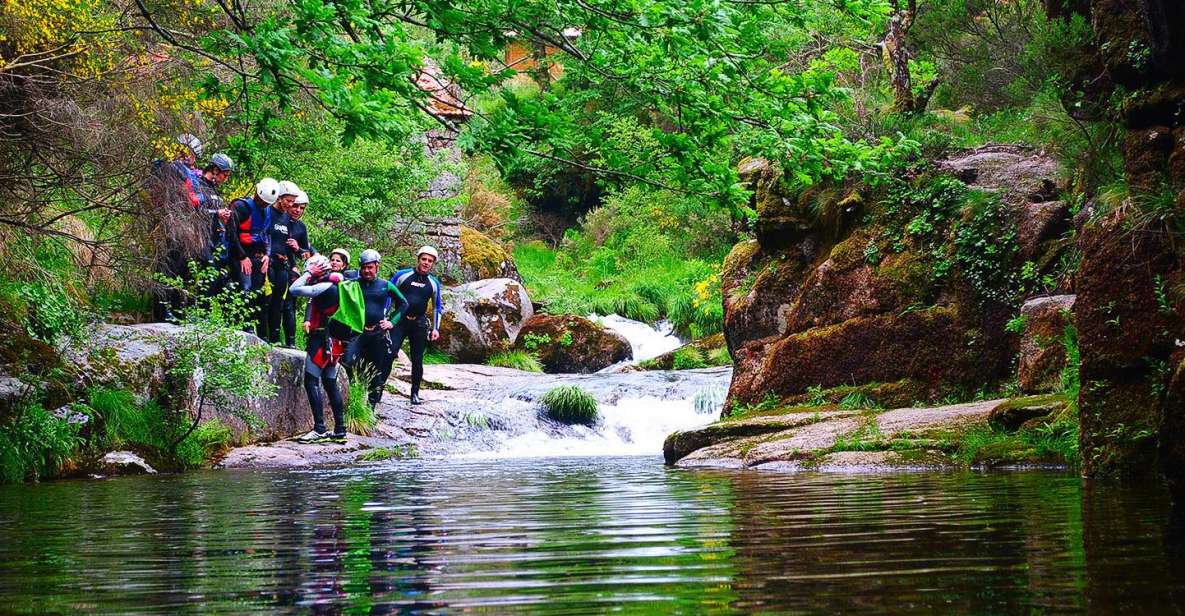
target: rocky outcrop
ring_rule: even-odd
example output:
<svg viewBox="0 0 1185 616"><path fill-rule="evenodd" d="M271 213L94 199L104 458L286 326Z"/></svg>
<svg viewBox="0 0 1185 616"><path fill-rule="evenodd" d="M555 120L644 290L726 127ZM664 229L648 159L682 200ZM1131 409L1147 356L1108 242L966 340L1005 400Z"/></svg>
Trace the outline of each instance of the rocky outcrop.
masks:
<svg viewBox="0 0 1185 616"><path fill-rule="evenodd" d="M194 377L179 380L169 372L173 362L169 342L181 333L181 326L163 323L125 326L102 325L91 331L86 339L65 343L62 354L75 369L81 382L88 386L101 386L130 392L141 403L151 400L160 401L167 408L185 408L191 417L197 417ZM268 350L266 360L269 364L268 379L277 387L272 397L241 400L237 409L219 408L209 404L201 410L203 420L218 419L231 429L233 436L240 441L272 441L302 433L312 428L312 418L302 384L304 352L277 348ZM243 413L252 414L261 421L250 426L239 417ZM253 335L241 333L253 344L265 344ZM343 376L338 378L344 393L347 379Z"/></svg>
<svg viewBox="0 0 1185 616"><path fill-rule="evenodd" d="M725 337L736 366L729 399L732 405L755 404L770 394L785 399L804 394L807 389L909 382L920 386L921 399L938 399L953 391L973 391L1007 377L1017 342L1003 328L1019 307L1010 288L1023 261L1034 260L1042 272L1067 248L1060 234L1070 226L1069 209L1059 197L1055 161L1043 152L1020 145L989 145L937 161L930 168L882 193L863 186L821 187L790 195L772 165L757 160L743 161L741 171L755 195L756 239L737 244L725 260L722 278Z"/></svg>
<svg viewBox="0 0 1185 616"><path fill-rule="evenodd" d="M522 282L521 277L510 254L495 240L472 228L460 226L461 252L461 277L464 282L469 282L492 278L507 278Z"/></svg>
<svg viewBox="0 0 1185 616"><path fill-rule="evenodd" d="M446 289L441 295L445 309L440 328L440 339L435 345L456 361L480 363L494 353L511 349L523 326L534 314L533 306L524 285L515 280L504 278L482 280Z"/></svg>
<svg viewBox="0 0 1185 616"><path fill-rule="evenodd" d="M437 249L439 256L434 272L447 284L455 284L465 282L462 270L461 218L454 216L420 217L396 221L391 227L390 238L397 251L395 261L411 263L415 256L415 251L425 244L433 246Z"/></svg>
<svg viewBox="0 0 1185 616"><path fill-rule="evenodd" d="M1061 372L1066 366L1067 361L1065 344L1066 328L1072 325L1072 311L1075 300L1075 295L1060 295L1035 298L1027 301L1021 306L1021 314L1024 324L1020 345L1020 354L1017 373L1019 387L1023 393L1040 393L1052 391L1060 385Z"/></svg>
<svg viewBox="0 0 1185 616"><path fill-rule="evenodd" d="M724 420L704 427L672 434L663 445L666 463L684 467L714 467L789 470L818 470L822 465L834 470L868 465L918 467L951 466L957 462L945 456L947 445L971 428L985 428L990 414L1003 401L995 400L930 408L905 408L874 412L838 409L834 406L792 409L772 414Z"/></svg>
<svg viewBox="0 0 1185 616"><path fill-rule="evenodd" d="M114 451L106 454L97 461L97 468L102 474L111 476L126 475L157 474L157 471L142 458L131 451Z"/></svg>
<svg viewBox="0 0 1185 616"><path fill-rule="evenodd" d="M647 370L668 370L731 364L722 332L713 335L694 340L676 349L639 363L637 368ZM681 365L686 363L701 364L689 366Z"/></svg>
<svg viewBox="0 0 1185 616"><path fill-rule="evenodd" d="M592 373L632 357L632 350L628 341L623 336L588 319L573 315L536 315L523 326L515 348L534 353L547 373Z"/></svg>

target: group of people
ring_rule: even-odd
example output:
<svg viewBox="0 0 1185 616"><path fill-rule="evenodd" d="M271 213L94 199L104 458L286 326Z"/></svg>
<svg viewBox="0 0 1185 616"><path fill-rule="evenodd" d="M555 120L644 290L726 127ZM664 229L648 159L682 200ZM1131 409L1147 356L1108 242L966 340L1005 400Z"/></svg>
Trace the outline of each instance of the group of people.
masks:
<svg viewBox="0 0 1185 616"><path fill-rule="evenodd" d="M367 381L368 400L372 407L379 403L394 362L405 340L409 341L412 370L410 404L422 404L419 394L423 376L423 358L428 342L438 339L442 309L440 281L431 273L439 256L434 246L423 246L417 251L415 266L398 270L389 280L380 276L381 255L374 248L361 251L356 269L351 269L351 253L340 247L323 256L311 245L307 228L302 220L310 196L293 182L264 178L255 185L254 193L225 203L218 192L235 167L226 154L214 154L206 166L198 168L201 142L187 134L177 139L184 149L174 161L157 163L155 176L168 179L201 216L203 245L196 255L219 273L208 291L216 294L228 288L247 295L257 336L272 343L295 347L297 298L307 298L303 326L306 337L303 381L314 419L314 429L296 440L303 443L346 441L345 406L336 380L338 365L345 367L353 382ZM164 318L169 319L178 305L177 297L169 297L164 303ZM333 431L326 426L322 387L333 415ZM165 261L175 261L184 253L175 250ZM175 264L170 269L179 274L184 270Z"/></svg>

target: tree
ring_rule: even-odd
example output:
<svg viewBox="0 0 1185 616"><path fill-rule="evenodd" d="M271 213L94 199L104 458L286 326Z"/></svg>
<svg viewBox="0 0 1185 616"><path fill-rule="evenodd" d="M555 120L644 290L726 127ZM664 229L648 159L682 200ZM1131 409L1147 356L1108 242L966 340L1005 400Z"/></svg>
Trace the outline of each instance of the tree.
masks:
<svg viewBox="0 0 1185 616"><path fill-rule="evenodd" d="M903 7L900 0L890 0L892 10L887 21L886 34L881 43L882 57L892 85L894 100L894 110L903 113L913 113L925 110L930 98L940 83L940 79L936 75L918 93L914 92L909 63L911 56L906 37L915 22L917 15L917 0L907 0Z"/></svg>

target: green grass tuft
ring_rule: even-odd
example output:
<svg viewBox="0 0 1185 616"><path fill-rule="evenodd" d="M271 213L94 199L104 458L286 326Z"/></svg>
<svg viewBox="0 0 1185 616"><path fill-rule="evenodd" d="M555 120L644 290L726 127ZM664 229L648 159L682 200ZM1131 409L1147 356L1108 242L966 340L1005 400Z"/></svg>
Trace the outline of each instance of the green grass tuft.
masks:
<svg viewBox="0 0 1185 616"><path fill-rule="evenodd" d="M540 400L546 410L547 416L556 421L566 424L574 424L591 425L595 424L598 418L598 405L596 399L577 386L559 386L547 392Z"/></svg>
<svg viewBox="0 0 1185 616"><path fill-rule="evenodd" d="M368 450L362 454L356 459L359 461L368 462L383 461L393 459L402 459L415 458L419 457L419 453L414 444L408 444L390 447L381 447Z"/></svg>
<svg viewBox="0 0 1185 616"><path fill-rule="evenodd" d="M515 350L493 354L486 362L487 365L508 368L530 372L539 373L543 373L543 367L535 355L527 351Z"/></svg>
<svg viewBox="0 0 1185 616"><path fill-rule="evenodd" d="M344 412L347 431L351 433L366 436L377 423L378 418L368 399L368 391L367 384L375 373L374 367L362 361L350 380Z"/></svg>

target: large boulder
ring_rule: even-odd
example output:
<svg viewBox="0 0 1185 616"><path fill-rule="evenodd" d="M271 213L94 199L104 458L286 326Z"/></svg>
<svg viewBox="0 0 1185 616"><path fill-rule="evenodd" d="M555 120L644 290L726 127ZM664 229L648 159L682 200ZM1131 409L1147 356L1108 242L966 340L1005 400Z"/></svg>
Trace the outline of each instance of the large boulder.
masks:
<svg viewBox="0 0 1185 616"><path fill-rule="evenodd" d="M807 389L909 382L927 399L974 391L1006 378L1017 343L1003 328L1018 307L1005 292L990 295L984 272L1016 272L1028 256L1038 260L1041 268L1065 250L1059 234L1069 227L1069 213L1059 195L1056 161L1043 152L1022 146L994 145L967 151L934 163L895 187L902 194L863 194L871 187L814 188L791 198L774 176L776 168L759 161L743 161L744 175L755 194L758 215L756 239L737 244L725 260L722 276L725 337L736 367L730 392L730 405L756 404L770 395L785 399L804 394ZM993 220L992 241L1001 245L995 261L966 264L961 230L983 234L984 220ZM998 201L963 196L958 183L940 178L952 174L973 190L998 196ZM866 200L885 202L855 221ZM985 212L1002 212L1003 224L986 217Z"/></svg>
<svg viewBox="0 0 1185 616"><path fill-rule="evenodd" d="M522 282L521 277L510 254L497 242L479 231L462 225L460 231L461 278L465 283L492 278L507 278Z"/></svg>
<svg viewBox="0 0 1185 616"><path fill-rule="evenodd" d="M525 287L518 281L506 278L492 278L478 281L446 289L441 295L445 310L441 323L439 339L436 346L458 362L482 362L492 354L509 349L514 343L524 323L534 315L534 309Z"/></svg>
<svg viewBox="0 0 1185 616"><path fill-rule="evenodd" d="M164 323L129 325L102 325L91 331L85 339L65 343L62 352L65 359L74 366L81 381L88 386L100 386L129 392L141 403L154 399L169 408L185 408L190 417L197 417L196 382L193 376L180 380L169 373L174 361L169 346L183 331L181 326ZM270 348L267 352L268 378L277 388L271 397L240 399L235 408L220 408L208 403L200 410L202 420L219 419L230 428L234 437L241 442L280 440L312 429L312 418L302 381L305 353L294 349ZM245 413L253 415L260 421L250 426L239 417ZM264 345L262 341L250 334L240 333L252 344ZM347 385L344 371L338 380L344 395Z"/></svg>
<svg viewBox="0 0 1185 616"><path fill-rule="evenodd" d="M535 353L547 373L592 373L632 357L632 350L628 341L623 336L588 319L573 315L536 315L523 326L515 348Z"/></svg>
<svg viewBox="0 0 1185 616"><path fill-rule="evenodd" d="M1073 322L1071 313L1075 300L1075 295L1058 295L1030 299L1022 305L1021 316L1024 321L1024 330L1021 337L1018 376L1019 387L1023 393L1040 393L1052 391L1060 385L1060 376L1067 360L1064 339L1067 326Z"/></svg>

